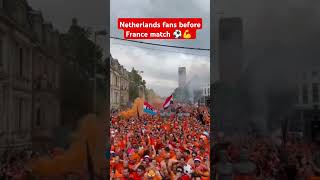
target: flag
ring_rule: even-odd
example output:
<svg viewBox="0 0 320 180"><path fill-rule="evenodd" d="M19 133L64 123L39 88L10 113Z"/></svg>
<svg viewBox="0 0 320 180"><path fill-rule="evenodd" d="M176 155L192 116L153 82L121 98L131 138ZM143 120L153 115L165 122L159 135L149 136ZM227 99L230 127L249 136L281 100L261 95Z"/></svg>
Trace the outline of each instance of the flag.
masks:
<svg viewBox="0 0 320 180"><path fill-rule="evenodd" d="M165 101L163 105L163 108L166 109L170 106L171 103L172 105L173 101L173 95L172 95L168 97Z"/></svg>
<svg viewBox="0 0 320 180"><path fill-rule="evenodd" d="M157 113L155 109L154 111L154 109L151 105L146 102L144 102L144 108L143 108L145 113L152 115L156 115Z"/></svg>

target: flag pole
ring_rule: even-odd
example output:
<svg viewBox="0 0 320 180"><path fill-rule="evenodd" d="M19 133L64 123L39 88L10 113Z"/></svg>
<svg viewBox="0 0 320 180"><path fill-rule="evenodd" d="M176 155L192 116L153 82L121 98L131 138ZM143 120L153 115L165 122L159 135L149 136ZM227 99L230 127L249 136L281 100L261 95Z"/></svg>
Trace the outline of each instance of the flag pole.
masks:
<svg viewBox="0 0 320 180"><path fill-rule="evenodd" d="M94 166L92 160L91 153L90 155L90 150L89 146L88 141L86 141L86 145L87 161L87 166L89 175L89 179L91 180L95 180L94 173Z"/></svg>

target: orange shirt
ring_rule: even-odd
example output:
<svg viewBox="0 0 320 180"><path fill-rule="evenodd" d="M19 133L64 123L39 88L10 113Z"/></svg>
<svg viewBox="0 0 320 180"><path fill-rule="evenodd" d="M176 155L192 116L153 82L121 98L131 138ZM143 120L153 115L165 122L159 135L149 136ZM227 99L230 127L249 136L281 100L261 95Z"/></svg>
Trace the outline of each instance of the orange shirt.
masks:
<svg viewBox="0 0 320 180"><path fill-rule="evenodd" d="M123 168L123 163L117 163L115 166L117 172L121 173L122 172L124 167Z"/></svg>
<svg viewBox="0 0 320 180"><path fill-rule="evenodd" d="M164 159L163 158L160 154L159 156L155 156L157 157L155 158L158 163L162 163L160 162Z"/></svg>

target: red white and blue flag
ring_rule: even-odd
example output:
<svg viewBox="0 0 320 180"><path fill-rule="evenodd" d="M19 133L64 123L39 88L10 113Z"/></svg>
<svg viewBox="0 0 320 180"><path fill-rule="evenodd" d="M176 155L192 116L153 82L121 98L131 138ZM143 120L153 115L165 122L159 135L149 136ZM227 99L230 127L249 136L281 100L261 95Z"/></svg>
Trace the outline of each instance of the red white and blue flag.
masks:
<svg viewBox="0 0 320 180"><path fill-rule="evenodd" d="M157 111L149 104L145 101L144 104L144 108L143 109L145 113L152 115L156 115L157 113Z"/></svg>
<svg viewBox="0 0 320 180"><path fill-rule="evenodd" d="M173 104L173 95L172 95L168 97L165 101L163 105L163 108L166 109L171 105L169 104Z"/></svg>

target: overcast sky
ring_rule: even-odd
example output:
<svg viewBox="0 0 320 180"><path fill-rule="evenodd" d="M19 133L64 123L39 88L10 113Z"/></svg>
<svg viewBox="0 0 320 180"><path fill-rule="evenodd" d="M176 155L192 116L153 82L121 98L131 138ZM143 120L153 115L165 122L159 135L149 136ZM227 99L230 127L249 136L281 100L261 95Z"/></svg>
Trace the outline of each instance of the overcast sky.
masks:
<svg viewBox="0 0 320 180"><path fill-rule="evenodd" d="M177 86L178 74L178 66L187 66L187 80L196 74L203 79L204 83L209 82L209 52L202 52L190 50L186 51L179 49L165 48L142 45L119 41L111 40L111 55L115 58L129 70L133 67L144 72L143 77L147 82L147 86L154 89L159 95L166 96L170 94ZM210 0L115 0L111 0L111 9L110 30L112 36L123 37L123 32L117 29L117 17L198 17L203 18L203 29L197 31L197 40L152 41L152 42L166 44L181 46L205 48L210 48L210 29L209 24L210 4ZM98 30L108 28L107 21L108 16L106 11L107 1L103 0L27 0L33 9L41 10L46 21L50 21L60 32L64 32L70 27L72 17L76 17L81 25L93 28L93 30ZM104 48L105 41L101 36L98 40L98 44Z"/></svg>
<svg viewBox="0 0 320 180"><path fill-rule="evenodd" d="M210 74L210 61L209 52L202 51L186 50L158 47L127 42L111 39L110 42L111 53L114 58L118 59L120 63L130 71L133 67L143 72L143 77L146 81L148 87L154 89L160 96L169 96L178 85L178 66L185 66L187 69L187 79L191 79L194 75L198 75L203 81L203 83L208 83ZM117 37L123 37L123 31L117 29L117 18L134 17L198 17L203 18L203 29L197 31L197 40L172 40L168 41L162 40L154 40L150 42L189 47L210 48L210 29L209 25L210 19L210 0L130 0L111 0L111 12L110 27L111 35Z"/></svg>
<svg viewBox="0 0 320 180"><path fill-rule="evenodd" d="M108 17L108 13L106 8L107 6L107 0L27 0L29 4L33 9L37 10L41 10L45 20L51 22L55 28L62 32L66 32L69 28L74 17L78 19L78 23L82 26L88 27L92 28L92 30L96 31L108 28L107 21ZM103 48L104 52L106 51L105 46L106 42L104 37L97 38L97 43Z"/></svg>

